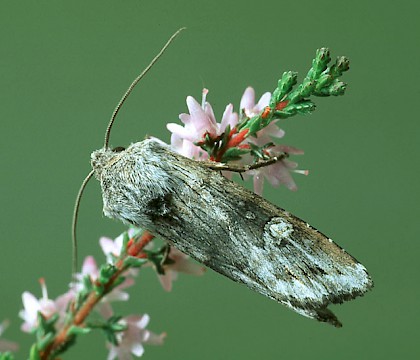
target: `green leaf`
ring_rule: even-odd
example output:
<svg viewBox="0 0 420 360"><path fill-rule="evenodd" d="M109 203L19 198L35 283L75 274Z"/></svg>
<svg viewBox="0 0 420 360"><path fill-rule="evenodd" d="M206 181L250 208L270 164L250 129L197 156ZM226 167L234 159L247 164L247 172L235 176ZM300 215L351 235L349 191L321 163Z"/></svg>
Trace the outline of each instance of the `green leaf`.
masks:
<svg viewBox="0 0 420 360"><path fill-rule="evenodd" d="M81 327L73 325L69 328L69 329L67 333L70 336L84 335L89 333L91 332L91 328L87 327Z"/></svg>
<svg viewBox="0 0 420 360"><path fill-rule="evenodd" d="M156 251L150 251L145 250L144 252L145 252L149 261L152 262L158 274L162 275L166 274L165 273L163 266L164 265L169 253L170 249L169 245L166 244Z"/></svg>
<svg viewBox="0 0 420 360"><path fill-rule="evenodd" d="M139 268L145 264L146 262L147 264L147 259L143 259L131 256L127 256L124 260L123 266L126 267Z"/></svg>
<svg viewBox="0 0 420 360"><path fill-rule="evenodd" d="M321 48L316 51L316 55L312 63L312 67L309 71L307 75L307 78L315 80L319 77L322 72L327 69L327 65L331 60L330 53L328 48Z"/></svg>
<svg viewBox="0 0 420 360"><path fill-rule="evenodd" d="M316 107L314 103L312 101L308 100L303 100L301 102L289 105L281 111L279 111L275 112L275 116L280 118L284 118L292 116L296 114L306 114L310 113L314 111Z"/></svg>
<svg viewBox="0 0 420 360"><path fill-rule="evenodd" d="M122 317L120 316L119 315L116 319L111 322L108 321L109 325L109 328L113 330L115 332L121 332L127 330L128 327L127 324L118 322L120 321Z"/></svg>
<svg viewBox="0 0 420 360"><path fill-rule="evenodd" d="M68 337L66 342L59 348L54 351L50 357L52 359L57 360L57 355L61 354L67 351L70 347L75 345L76 343L76 336L71 336L69 337Z"/></svg>
<svg viewBox="0 0 420 360"><path fill-rule="evenodd" d="M100 328L103 330L106 337L107 341L113 344L114 345L118 345L118 340L116 336L116 333L124 331L127 329L127 325L122 323L118 323L121 319L122 317L118 315L113 315L108 319L106 323L103 323L99 325L93 327Z"/></svg>
<svg viewBox="0 0 420 360"><path fill-rule="evenodd" d="M275 108L276 104L283 99L284 96L290 92L293 87L297 82L297 72L288 71L283 73L282 78L278 81L278 85L277 87L272 94L269 106L272 108Z"/></svg>
<svg viewBox="0 0 420 360"><path fill-rule="evenodd" d="M127 250L127 245L130 239L128 232L129 231L125 231L123 234L123 238L122 249L120 256L120 257L125 255Z"/></svg>
<svg viewBox="0 0 420 360"><path fill-rule="evenodd" d="M90 292L93 288L93 286L91 278L89 275L85 275L82 280L84 289L86 292Z"/></svg>
<svg viewBox="0 0 420 360"><path fill-rule="evenodd" d="M265 146L260 147L256 145L251 143L249 144L251 149L250 152L250 153L256 160L261 159L266 159L269 157L265 154L264 150L270 147L274 146L274 142L270 142L264 145Z"/></svg>
<svg viewBox="0 0 420 360"><path fill-rule="evenodd" d="M332 84L325 88L323 88L316 92L314 95L319 96L337 96L344 95L346 88L347 84L337 79L336 78Z"/></svg>
<svg viewBox="0 0 420 360"><path fill-rule="evenodd" d="M241 157L243 155L250 152L249 149L242 149L234 147L235 148L229 148L223 155L221 162L223 162L225 163L230 161L239 160Z"/></svg>
<svg viewBox="0 0 420 360"><path fill-rule="evenodd" d="M108 282L115 273L116 273L117 269L114 265L110 264L105 264L101 266L99 272L99 282L102 284L104 284Z"/></svg>
<svg viewBox="0 0 420 360"><path fill-rule="evenodd" d="M334 79L333 78L330 74L322 74L316 83L315 90L315 91L319 91L323 88L326 87L331 84Z"/></svg>
<svg viewBox="0 0 420 360"><path fill-rule="evenodd" d="M36 344L34 344L31 346L30 353L30 360L41 360L39 353L39 351Z"/></svg>
<svg viewBox="0 0 420 360"><path fill-rule="evenodd" d="M43 351L46 347L52 343L55 337L55 333L49 332L43 337L37 341L37 347L39 351Z"/></svg>
<svg viewBox="0 0 420 360"><path fill-rule="evenodd" d="M347 84L337 79L334 83L329 86L328 90L330 95L335 96L343 95L345 92Z"/></svg>
<svg viewBox="0 0 420 360"><path fill-rule="evenodd" d="M299 93L302 98L307 97L309 97L312 93L316 85L316 83L314 80L310 80L307 78L306 77L304 81L301 86L300 84L299 91Z"/></svg>
<svg viewBox="0 0 420 360"><path fill-rule="evenodd" d="M223 134L222 135L221 143L220 147L222 148L226 145L229 140L229 135L231 131L231 127L230 124L228 124L225 129Z"/></svg>
<svg viewBox="0 0 420 360"><path fill-rule="evenodd" d="M254 116L253 118L249 119L248 123L244 126L242 130L247 129L249 129L248 137L249 136L256 134L258 131L262 129L262 128L261 124L262 120L261 116L257 115L259 116Z"/></svg>
<svg viewBox="0 0 420 360"><path fill-rule="evenodd" d="M41 312L38 312L38 326L36 330L36 335L37 341L41 341L47 337L54 337L56 332L55 325L56 321L58 320L59 316L57 313L52 315L50 318L47 318L42 315ZM38 347L41 351L43 349L38 346Z"/></svg>
<svg viewBox="0 0 420 360"><path fill-rule="evenodd" d="M0 352L0 360L14 360L14 357L12 353L10 352Z"/></svg>
<svg viewBox="0 0 420 360"><path fill-rule="evenodd" d="M101 283L99 284L95 284L93 291L94 290L96 294L96 295L101 296L104 292L105 288L103 284Z"/></svg>
<svg viewBox="0 0 420 360"><path fill-rule="evenodd" d="M109 317L106 322L107 325L111 325L119 322L122 318L122 316L120 315L113 315Z"/></svg>
<svg viewBox="0 0 420 360"><path fill-rule="evenodd" d="M342 76L342 73L349 70L349 59L343 56L338 56L340 57L337 57L335 64L331 67L330 74L335 78Z"/></svg>
<svg viewBox="0 0 420 360"><path fill-rule="evenodd" d="M111 292L113 289L121 284L125 281L126 277L120 275L120 276L113 280L112 285L107 289L107 293Z"/></svg>
<svg viewBox="0 0 420 360"><path fill-rule="evenodd" d="M118 346L118 340L114 331L113 331L109 328L103 328L104 333L107 340L109 342L115 346Z"/></svg>

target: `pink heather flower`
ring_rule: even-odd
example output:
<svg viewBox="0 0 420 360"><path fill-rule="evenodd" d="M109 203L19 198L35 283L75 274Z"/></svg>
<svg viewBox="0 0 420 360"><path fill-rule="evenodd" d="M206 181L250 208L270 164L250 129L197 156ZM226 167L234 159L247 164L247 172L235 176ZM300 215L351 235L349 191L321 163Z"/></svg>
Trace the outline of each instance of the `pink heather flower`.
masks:
<svg viewBox="0 0 420 360"><path fill-rule="evenodd" d="M113 257L116 258L120 256L122 250L123 242L123 234L121 234L114 240L110 238L106 237L101 237L99 241L101 248L105 255L108 263L113 263Z"/></svg>
<svg viewBox="0 0 420 360"><path fill-rule="evenodd" d="M246 116L250 118L260 114L269 103L271 97L271 93L269 92L264 93L259 100L258 103L255 103L255 90L251 87L247 87L241 99L240 104L240 110L244 112ZM262 146L272 141L270 137L282 138L286 133L276 125L276 121L272 121L269 125L258 132L256 137L249 137L247 141L254 143L255 145Z"/></svg>
<svg viewBox="0 0 420 360"><path fill-rule="evenodd" d="M220 135L224 132L225 132L227 126L230 125L230 129L234 128L237 124L239 120L239 117L237 113L233 112L233 105L229 103L226 107L222 116L222 119L220 124L216 124L218 125L218 135Z"/></svg>
<svg viewBox="0 0 420 360"><path fill-rule="evenodd" d="M263 111L265 107L269 105L269 102L271 97L271 93L269 92L264 93L259 100L258 103L255 103L255 90L251 87L247 87L243 94L240 102L240 106L241 112L243 111L247 117L251 118L257 115Z"/></svg>
<svg viewBox="0 0 420 360"><path fill-rule="evenodd" d="M115 240L105 237L101 237L99 241L102 249L107 258L108 263L113 264L113 257L119 257L122 251L124 235L122 232ZM128 233L129 239L140 233L143 230L136 228L128 228Z"/></svg>
<svg viewBox="0 0 420 360"><path fill-rule="evenodd" d="M17 351L18 349L18 345L15 343L11 341L4 339L0 339L0 352L13 351ZM5 320L1 323L0 324L0 338L8 326L9 324L10 323L6 320Z"/></svg>
<svg viewBox="0 0 420 360"><path fill-rule="evenodd" d="M110 350L107 360L112 360L117 358L120 360L128 360L132 359L132 355L139 357L143 355L144 351L143 344L162 345L166 334L164 333L157 335L146 329L146 328L151 318L146 314L141 316L135 315L128 316L120 320L119 323L127 326L127 330L116 334L119 344L118 346L108 343L107 346Z"/></svg>
<svg viewBox="0 0 420 360"><path fill-rule="evenodd" d="M66 309L69 303L75 296L70 292L60 296L54 301L48 298L47 288L44 280L40 279L42 294L42 298L38 299L30 292L23 292L22 298L24 309L19 312L19 315L24 321L21 327L23 332L30 332L38 327L38 311L45 317L48 318L57 313L60 316L58 322L61 322L65 316Z"/></svg>
<svg viewBox="0 0 420 360"><path fill-rule="evenodd" d="M296 170L297 163L291 161L286 159L284 159L271 165L250 171L248 172L253 176L254 192L261 195L263 190L264 177L270 182L272 186L276 187L283 183L289 190L296 191L297 187L290 173L290 172L294 172L307 175L309 171L303 170ZM302 155L304 151L288 146L277 145L269 149L270 155L275 156L284 152L295 155Z"/></svg>
<svg viewBox="0 0 420 360"><path fill-rule="evenodd" d="M179 272L198 276L204 274L205 268L193 262L192 261L189 256L183 253L177 249L171 246L168 257L175 262L174 263L165 265L163 266L165 273L164 275L158 275L159 279L164 290L169 292L172 288L172 282L176 280Z"/></svg>
<svg viewBox="0 0 420 360"><path fill-rule="evenodd" d="M230 103L226 108L223 114L221 124L217 123L212 106L206 100L208 90L204 88L201 106L192 96L187 96L187 106L190 114L183 113L179 115L180 120L184 123L184 127L178 124L172 123L167 124L167 129L172 132L171 143L173 150L187 157L199 160L207 160L208 154L199 147L193 144L196 142L201 141L208 132L211 136L216 137L224 132L228 123L232 128L238 123L238 114L233 112L233 107Z"/></svg>

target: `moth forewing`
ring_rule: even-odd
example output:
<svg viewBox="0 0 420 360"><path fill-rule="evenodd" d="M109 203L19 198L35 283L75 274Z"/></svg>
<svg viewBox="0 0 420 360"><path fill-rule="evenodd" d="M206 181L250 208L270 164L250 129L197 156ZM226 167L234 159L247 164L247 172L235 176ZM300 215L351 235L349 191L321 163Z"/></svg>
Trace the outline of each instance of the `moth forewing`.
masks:
<svg viewBox="0 0 420 360"><path fill-rule="evenodd" d="M364 267L331 240L305 222L210 169L203 163L175 154L169 147L150 139L130 145L126 150L117 153L105 148L92 153L92 164L96 177L101 184L105 215L145 229L171 243L176 247L193 258L235 281L243 283L252 289L282 303L303 315L341 327L340 322L327 307L329 303L340 303L365 293L373 284Z"/></svg>

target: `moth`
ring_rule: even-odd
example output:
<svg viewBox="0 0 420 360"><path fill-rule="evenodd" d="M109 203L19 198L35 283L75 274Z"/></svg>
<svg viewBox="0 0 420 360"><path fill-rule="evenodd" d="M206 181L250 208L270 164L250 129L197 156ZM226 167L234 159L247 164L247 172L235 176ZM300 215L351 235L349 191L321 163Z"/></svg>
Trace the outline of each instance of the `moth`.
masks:
<svg viewBox="0 0 420 360"><path fill-rule="evenodd" d="M103 203L103 211L106 216L147 230L163 239L201 263L237 282L244 284L253 290L279 302L305 316L340 327L341 323L329 308L329 304L341 303L363 294L374 285L364 266L326 236L302 220L221 175L214 164L192 160L172 151L169 146L154 139L148 139L132 144L127 148L111 149L108 145L109 131L118 110L135 83L137 78L125 95L115 111L108 128L104 147L93 152L91 156L92 173L101 184Z"/></svg>
<svg viewBox="0 0 420 360"><path fill-rule="evenodd" d="M207 164L183 157L153 139L148 139L131 145L126 149L117 153L106 147L93 152L91 158L94 174L102 187L103 211L106 216L146 229L165 240L201 263L237 282L245 284L250 288L283 304L301 314L340 327L341 323L327 307L331 303L341 303L363 294L373 285L364 267L329 238L312 227L307 223L221 175Z"/></svg>

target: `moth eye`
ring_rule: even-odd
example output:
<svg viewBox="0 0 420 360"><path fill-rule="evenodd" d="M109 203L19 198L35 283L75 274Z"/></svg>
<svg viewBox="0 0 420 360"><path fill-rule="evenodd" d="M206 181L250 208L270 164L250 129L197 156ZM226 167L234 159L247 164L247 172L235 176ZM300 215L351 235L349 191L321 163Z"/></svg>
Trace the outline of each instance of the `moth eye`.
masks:
<svg viewBox="0 0 420 360"><path fill-rule="evenodd" d="M125 150L125 148L123 147L119 146L114 148L111 150L114 152L121 152Z"/></svg>

